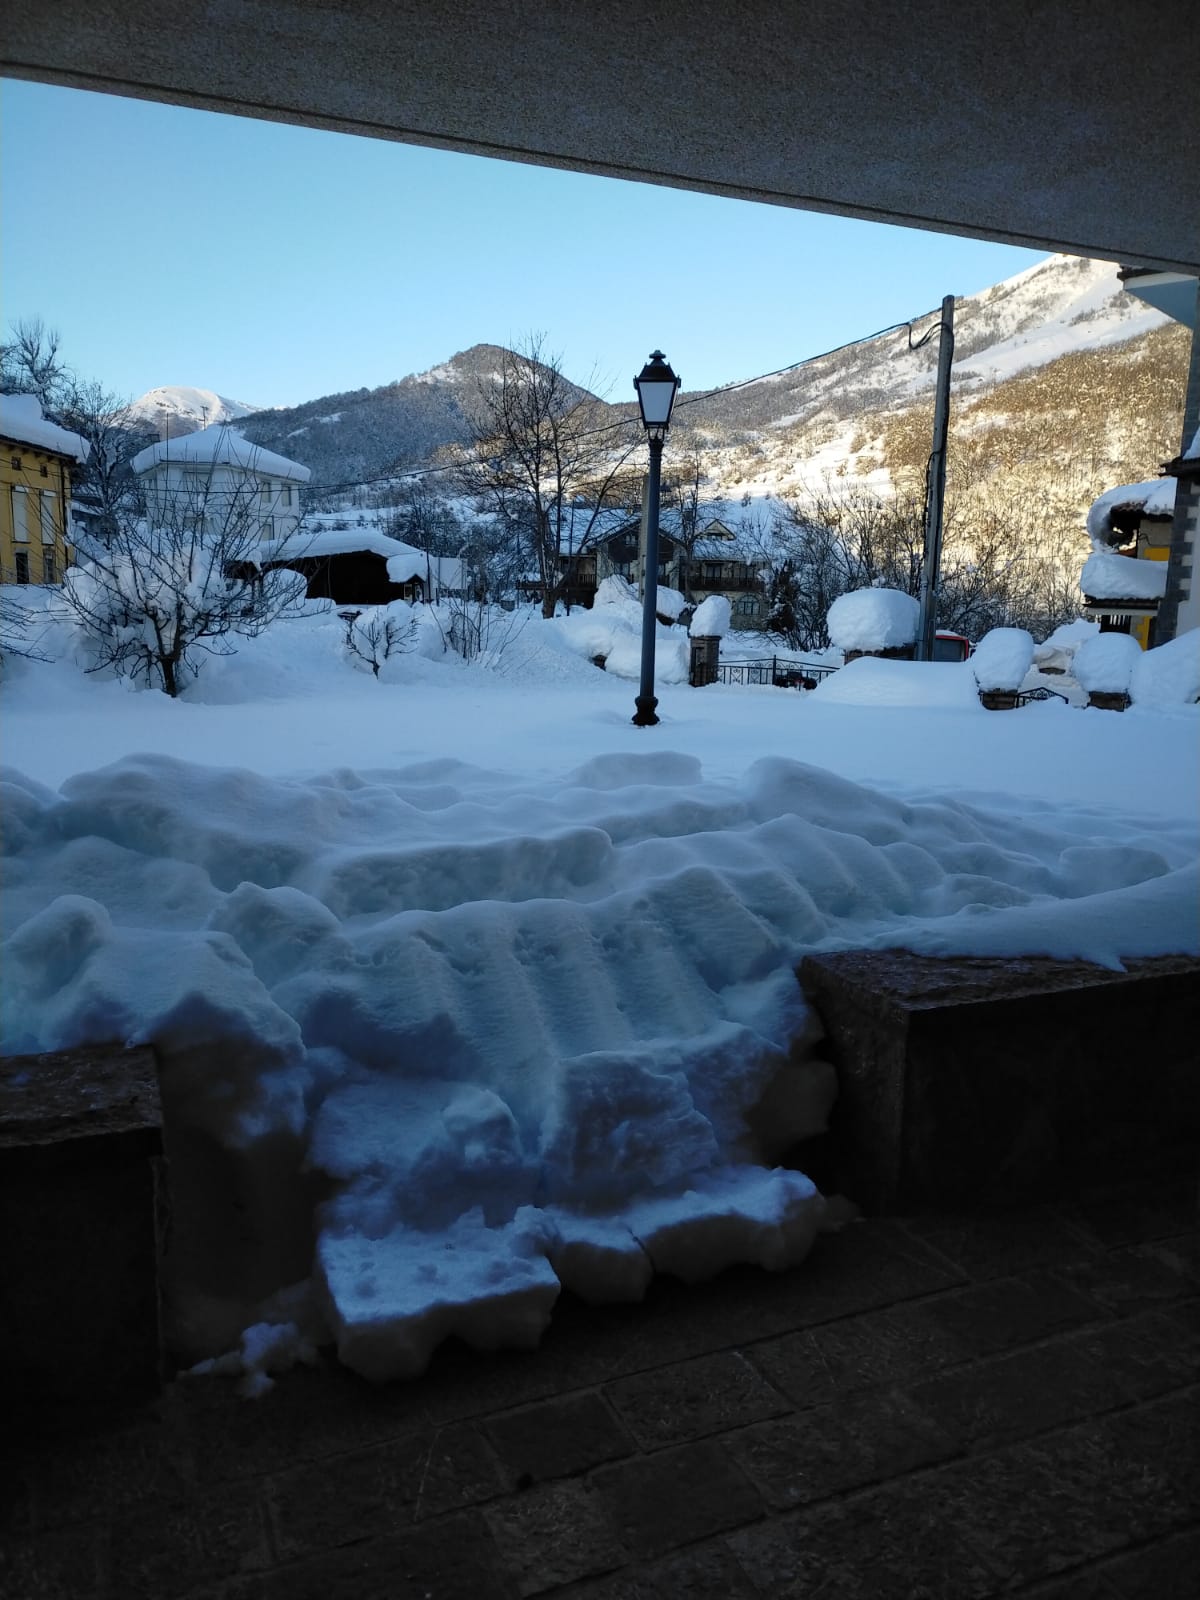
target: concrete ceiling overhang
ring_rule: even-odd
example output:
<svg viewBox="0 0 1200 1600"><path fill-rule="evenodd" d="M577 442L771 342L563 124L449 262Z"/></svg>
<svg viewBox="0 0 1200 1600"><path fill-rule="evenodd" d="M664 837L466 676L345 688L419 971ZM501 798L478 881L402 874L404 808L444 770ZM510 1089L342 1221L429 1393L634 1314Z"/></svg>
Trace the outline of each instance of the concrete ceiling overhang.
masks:
<svg viewBox="0 0 1200 1600"><path fill-rule="evenodd" d="M12 76L500 157L1182 271L1200 270L1200 202L1194 182L1200 129L1191 0L758 0L204 0L167 12L158 0L41 0L10 8L3 39L3 71Z"/></svg>

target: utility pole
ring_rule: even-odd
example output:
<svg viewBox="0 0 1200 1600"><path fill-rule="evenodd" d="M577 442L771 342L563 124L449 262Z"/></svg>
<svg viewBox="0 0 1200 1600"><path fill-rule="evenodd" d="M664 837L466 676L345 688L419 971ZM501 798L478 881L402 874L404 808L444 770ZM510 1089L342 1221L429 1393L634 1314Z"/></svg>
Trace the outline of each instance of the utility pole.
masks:
<svg viewBox="0 0 1200 1600"><path fill-rule="evenodd" d="M920 600L920 615L916 654L918 660L932 661L936 622L936 615L942 542L951 370L954 347L954 295L943 298L940 323L934 331L941 334L939 351L932 448L927 470L924 545Z"/></svg>

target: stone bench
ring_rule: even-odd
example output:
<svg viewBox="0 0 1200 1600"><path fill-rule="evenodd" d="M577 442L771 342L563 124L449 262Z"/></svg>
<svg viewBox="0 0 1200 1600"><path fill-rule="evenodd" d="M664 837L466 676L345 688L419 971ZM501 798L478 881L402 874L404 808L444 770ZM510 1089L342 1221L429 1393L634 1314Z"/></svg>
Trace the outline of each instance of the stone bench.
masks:
<svg viewBox="0 0 1200 1600"><path fill-rule="evenodd" d="M96 1048L52 1054L0 1058L0 1411L36 1409L59 1401L90 1408L151 1395L160 1383L162 1366L158 1274L166 1216L161 1115L155 1057L150 1049Z"/></svg>
<svg viewBox="0 0 1200 1600"><path fill-rule="evenodd" d="M830 1126L834 1179L843 1192L872 1212L1010 1202L1048 1196L1078 1182L1109 1181L1170 1162L1196 1165L1200 1149L1200 961L1180 956L1135 961L1121 974L1079 960L940 958L887 949L812 956L802 962L797 976L828 1031L826 1050L839 1072L839 1095Z"/></svg>

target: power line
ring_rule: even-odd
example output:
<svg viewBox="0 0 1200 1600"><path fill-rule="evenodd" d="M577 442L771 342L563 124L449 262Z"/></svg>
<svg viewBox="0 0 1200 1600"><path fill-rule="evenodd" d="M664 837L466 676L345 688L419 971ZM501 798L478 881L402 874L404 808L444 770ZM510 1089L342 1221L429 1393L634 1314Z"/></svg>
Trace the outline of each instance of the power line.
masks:
<svg viewBox="0 0 1200 1600"><path fill-rule="evenodd" d="M762 374L705 391L679 400L675 409L707 403L713 399L804 368L901 329L909 330L909 351L921 349L932 336L933 329L916 343L912 341L912 328L928 316L940 315L940 311L932 311L887 326L824 351ZM462 462L448 462L443 464L404 466L394 464L379 473L340 483L314 485L308 491L315 495L326 495L393 481L398 478L422 478L461 471ZM640 424L640 417L634 413L573 436L578 439L591 438ZM239 491L212 491L210 498L234 497Z"/></svg>

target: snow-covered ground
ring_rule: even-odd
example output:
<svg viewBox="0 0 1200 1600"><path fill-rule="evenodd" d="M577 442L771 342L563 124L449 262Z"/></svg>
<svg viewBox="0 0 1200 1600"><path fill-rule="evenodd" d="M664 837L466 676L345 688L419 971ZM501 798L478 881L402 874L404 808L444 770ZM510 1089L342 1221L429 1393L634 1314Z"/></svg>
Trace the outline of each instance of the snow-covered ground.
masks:
<svg viewBox="0 0 1200 1600"><path fill-rule="evenodd" d="M869 944L946 952L1076 954L1117 966L1121 957L1197 949L1197 707L1106 713L1051 702L1000 714L970 691L921 695L909 663L901 704L878 690L878 662L812 693L661 683L658 727L633 727L635 683L595 669L571 647L569 627L517 617L501 652L474 665L413 651L379 680L343 659L344 625L328 612L276 628L207 666L183 702L84 676L68 661L10 664L3 682L6 840L4 1050L25 1052L101 1040L153 1040L160 1056L177 1209L170 1287L174 1338L196 1358L220 1354L250 1382L332 1332L346 1361L372 1378L416 1373L448 1333L485 1345L536 1341L562 1284L591 1299L637 1298L655 1270L701 1278L735 1259L779 1267L801 1260L827 1213L811 1183L775 1163L792 1140L821 1128L835 1088L793 969L805 951Z"/></svg>

